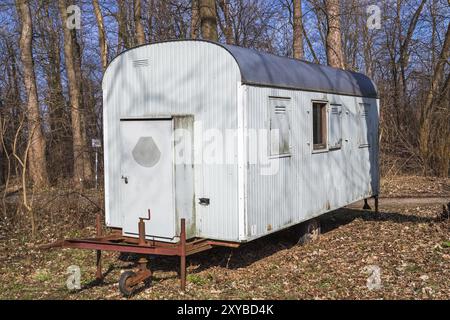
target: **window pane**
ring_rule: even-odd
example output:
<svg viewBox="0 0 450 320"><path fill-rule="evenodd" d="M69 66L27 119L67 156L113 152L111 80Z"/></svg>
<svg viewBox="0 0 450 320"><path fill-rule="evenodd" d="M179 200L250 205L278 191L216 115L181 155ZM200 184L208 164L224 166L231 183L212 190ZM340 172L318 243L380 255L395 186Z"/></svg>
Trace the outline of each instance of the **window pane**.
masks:
<svg viewBox="0 0 450 320"><path fill-rule="evenodd" d="M327 130L326 125L327 121L326 116L326 104L322 103L313 103L313 141L314 149L321 149L326 148L326 140Z"/></svg>
<svg viewBox="0 0 450 320"><path fill-rule="evenodd" d="M314 104L313 109L313 143L315 144L319 144L323 143L321 134L322 130L321 125L321 112L320 105Z"/></svg>

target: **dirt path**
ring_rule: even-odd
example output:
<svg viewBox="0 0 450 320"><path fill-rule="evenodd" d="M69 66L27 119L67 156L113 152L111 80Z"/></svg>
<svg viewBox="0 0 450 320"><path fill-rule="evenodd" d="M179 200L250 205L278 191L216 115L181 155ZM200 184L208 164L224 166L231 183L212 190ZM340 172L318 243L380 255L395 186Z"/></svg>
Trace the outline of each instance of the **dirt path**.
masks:
<svg viewBox="0 0 450 320"><path fill-rule="evenodd" d="M399 206L397 205L406 206L429 205L438 204L446 204L450 202L450 197L379 197L379 205L381 209L384 206ZM363 204L363 200L362 200L347 206L350 208L362 208ZM373 205L373 200L369 200L369 205Z"/></svg>

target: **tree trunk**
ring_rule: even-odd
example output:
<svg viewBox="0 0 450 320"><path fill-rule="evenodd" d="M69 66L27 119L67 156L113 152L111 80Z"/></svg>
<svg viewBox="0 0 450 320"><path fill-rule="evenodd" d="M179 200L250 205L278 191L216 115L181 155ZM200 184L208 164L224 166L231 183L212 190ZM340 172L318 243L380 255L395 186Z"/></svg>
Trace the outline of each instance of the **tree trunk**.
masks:
<svg viewBox="0 0 450 320"><path fill-rule="evenodd" d="M20 40L21 56L23 67L24 79L24 83L27 99L28 138L30 142L30 146L28 154L29 158L29 171L33 182L36 187L43 187L48 186L48 175L46 165L46 144L41 125L36 79L34 68L34 62L32 52L32 42L33 32L31 15L29 5L27 0L16 0L18 15L22 23Z"/></svg>
<svg viewBox="0 0 450 320"><path fill-rule="evenodd" d="M233 30L230 13L229 8L228 0L220 0L219 3L221 9L224 15L225 23L225 28L224 32L227 44L234 45L235 43L233 36Z"/></svg>
<svg viewBox="0 0 450 320"><path fill-rule="evenodd" d="M318 58L313 46L304 28L303 29L303 36L307 44L313 58L314 62L314 63L318 64L320 63L319 58Z"/></svg>
<svg viewBox="0 0 450 320"><path fill-rule="evenodd" d="M142 23L141 14L142 16L141 4L141 0L134 0L134 16L136 35L136 41L138 45L142 45L146 43L144 29Z"/></svg>
<svg viewBox="0 0 450 320"><path fill-rule="evenodd" d="M132 46L128 32L127 21L126 23L127 14L125 6L125 2L122 0L117 0L117 2L118 12L116 17L118 22L118 26L119 46L119 53L121 50L121 46L123 46L123 48L128 49Z"/></svg>
<svg viewBox="0 0 450 320"><path fill-rule="evenodd" d="M448 63L450 47L450 25L448 25L443 47L436 65L431 82L430 88L426 97L425 102L421 110L420 119L419 144L420 153L423 161L428 164L428 162L431 151L429 148L431 125L432 112L434 111L433 104L434 100L439 93L439 88L444 76L445 65ZM447 80L442 92L447 92Z"/></svg>
<svg viewBox="0 0 450 320"><path fill-rule="evenodd" d="M400 69L403 103L406 103L405 99L407 95L406 93L407 89L406 78L406 69L409 63L409 47L415 30L421 13L426 2L426 0L422 0L419 6L415 12L411 20L406 34L404 40L400 45L399 51L400 57ZM401 10L398 14L398 19L401 20ZM401 36L401 29L400 32L400 38Z"/></svg>
<svg viewBox="0 0 450 320"><path fill-rule="evenodd" d="M76 29L72 29L70 33L72 38L73 50L73 57L75 69L76 81L77 81L80 94L80 99L79 104L80 108L81 130L81 134L82 138L81 143L81 149L83 161L83 175L84 181L92 181L93 174L87 141L88 141L87 131L88 117L88 110L84 93L84 89L83 85L85 82L82 71L82 54L80 45L77 38L77 34Z"/></svg>
<svg viewBox="0 0 450 320"><path fill-rule="evenodd" d="M84 175L84 161L83 152L85 144L83 140L82 130L81 107L81 93L78 80L77 82L76 68L74 58L74 54L73 41L71 31L67 27L65 22L67 21L66 0L58 0L59 9L64 33L64 45L65 61L67 72L69 92L70 97L71 117L73 141L73 175L74 185L77 189L83 187Z"/></svg>
<svg viewBox="0 0 450 320"><path fill-rule="evenodd" d="M102 64L103 71L105 71L108 63L108 49L107 45L106 36L103 17L100 6L99 5L98 0L92 0L98 28L99 39L100 53Z"/></svg>
<svg viewBox="0 0 450 320"><path fill-rule="evenodd" d="M154 13L155 9L155 5L154 0L149 0L148 7L149 12L148 13L148 24L147 22L148 30L148 41L151 43L154 39L154 34L153 36L154 30L154 18L155 14Z"/></svg>
<svg viewBox="0 0 450 320"><path fill-rule="evenodd" d="M218 41L217 25L216 6L215 0L200 0L200 14L201 28L202 38L206 40L214 41Z"/></svg>
<svg viewBox="0 0 450 320"><path fill-rule="evenodd" d="M303 34L303 30L302 11L302 4L301 0L293 0L294 9L293 30L293 55L295 59L304 59Z"/></svg>
<svg viewBox="0 0 450 320"><path fill-rule="evenodd" d="M192 0L191 3L192 8L191 9L191 37L192 39L196 39L198 38L199 26L200 19L199 14L199 0Z"/></svg>
<svg viewBox="0 0 450 320"><path fill-rule="evenodd" d="M61 60L60 55L61 51L59 30L54 28L56 18L52 11L53 5L47 2L42 5L42 10L37 12L37 27L41 36L37 38L40 50L45 53L46 62L42 62L42 66L47 84L47 90L44 90L45 93L44 100L48 110L48 119L50 131L47 140L47 150L50 150L47 156L48 167L53 168L49 173L49 179L54 180L69 175L71 166L67 165L67 161L62 160L71 157L71 147L69 144L70 131L66 125L69 118L67 112L61 77Z"/></svg>
<svg viewBox="0 0 450 320"><path fill-rule="evenodd" d="M340 0L326 0L326 10L328 26L327 32L326 43L326 48L328 64L330 66L343 69L345 68L344 54L343 54L341 34L340 17Z"/></svg>

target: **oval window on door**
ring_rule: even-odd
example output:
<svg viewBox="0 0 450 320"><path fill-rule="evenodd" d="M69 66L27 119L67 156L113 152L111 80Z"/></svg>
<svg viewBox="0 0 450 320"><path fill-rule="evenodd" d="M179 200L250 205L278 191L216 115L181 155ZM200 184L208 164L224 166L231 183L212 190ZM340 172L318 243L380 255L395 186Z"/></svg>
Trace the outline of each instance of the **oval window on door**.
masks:
<svg viewBox="0 0 450 320"><path fill-rule="evenodd" d="M149 168L155 166L159 161L161 157L161 153L153 138L151 137L140 137L135 147L133 148L132 153L134 160L141 166Z"/></svg>

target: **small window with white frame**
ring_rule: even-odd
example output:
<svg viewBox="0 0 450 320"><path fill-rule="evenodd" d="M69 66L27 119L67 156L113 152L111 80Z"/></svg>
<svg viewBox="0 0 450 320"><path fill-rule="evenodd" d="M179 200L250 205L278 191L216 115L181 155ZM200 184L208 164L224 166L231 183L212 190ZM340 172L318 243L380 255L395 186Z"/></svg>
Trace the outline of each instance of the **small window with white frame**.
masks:
<svg viewBox="0 0 450 320"><path fill-rule="evenodd" d="M269 97L269 140L270 156L286 156L290 155L290 142L291 138L289 113L290 113L290 98Z"/></svg>
<svg viewBox="0 0 450 320"><path fill-rule="evenodd" d="M327 150L327 102L313 102L312 109L312 117L313 139L313 151Z"/></svg>

